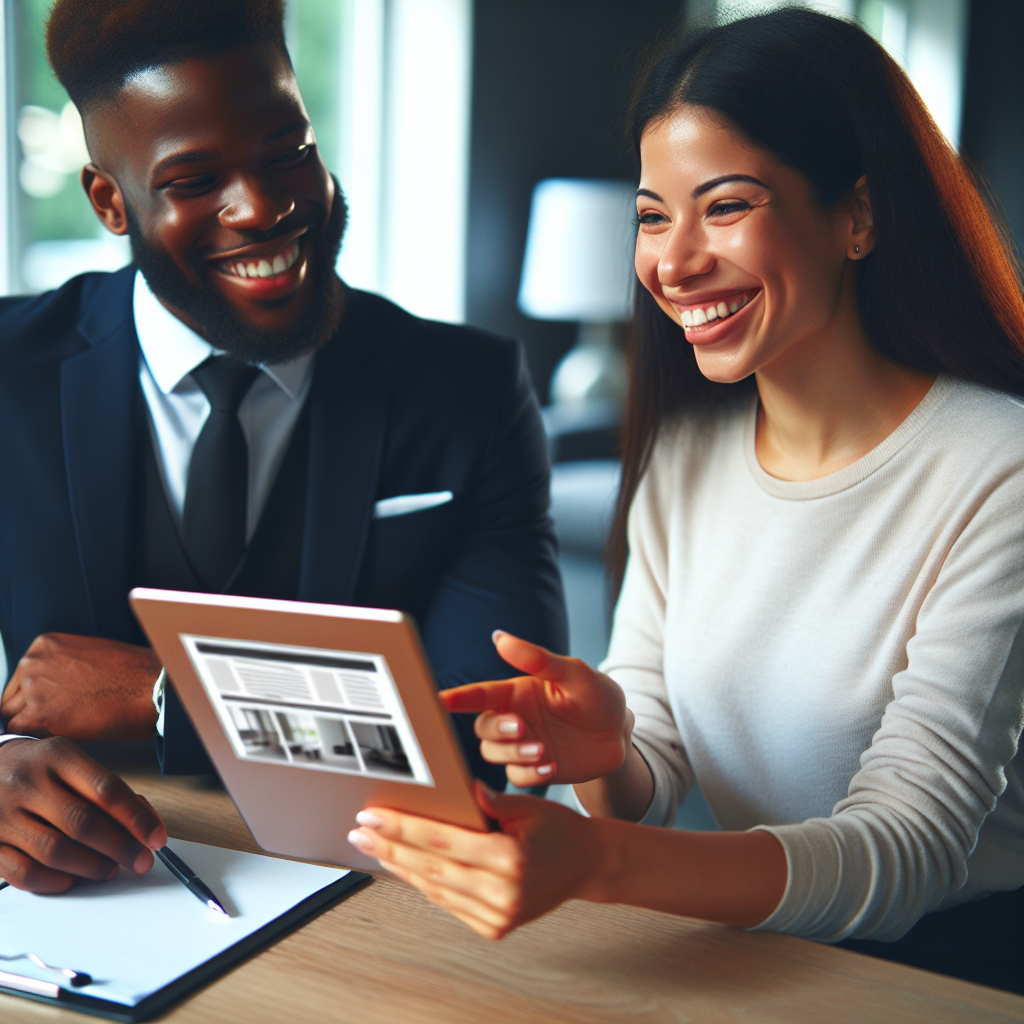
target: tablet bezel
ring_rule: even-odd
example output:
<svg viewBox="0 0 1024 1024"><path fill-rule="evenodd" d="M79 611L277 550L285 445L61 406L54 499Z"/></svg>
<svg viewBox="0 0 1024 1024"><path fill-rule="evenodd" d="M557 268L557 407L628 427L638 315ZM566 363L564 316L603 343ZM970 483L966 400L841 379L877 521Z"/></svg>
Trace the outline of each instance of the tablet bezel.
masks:
<svg viewBox="0 0 1024 1024"><path fill-rule="evenodd" d="M433 674L412 618L399 611L139 588L132 590L128 599L222 780L259 846L271 853L366 870L380 870L377 861L358 852L345 839L357 812L368 805L387 807L485 832L489 825L475 798L472 780L448 715L439 699ZM431 785L254 761L237 757L181 639L182 634L384 655L433 780Z"/></svg>

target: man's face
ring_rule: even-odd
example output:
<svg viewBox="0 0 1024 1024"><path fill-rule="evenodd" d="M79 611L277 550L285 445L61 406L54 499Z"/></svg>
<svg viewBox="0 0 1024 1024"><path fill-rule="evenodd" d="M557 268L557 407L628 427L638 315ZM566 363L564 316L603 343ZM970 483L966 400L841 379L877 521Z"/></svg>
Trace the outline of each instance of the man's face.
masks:
<svg viewBox="0 0 1024 1024"><path fill-rule="evenodd" d="M260 44L147 70L130 79L113 103L102 103L85 112L86 133L95 164L119 186L135 258L158 298L215 346L251 361L279 362L320 346L334 331L340 315L341 287L333 269L345 222L344 201L321 159L292 71L277 49Z"/></svg>

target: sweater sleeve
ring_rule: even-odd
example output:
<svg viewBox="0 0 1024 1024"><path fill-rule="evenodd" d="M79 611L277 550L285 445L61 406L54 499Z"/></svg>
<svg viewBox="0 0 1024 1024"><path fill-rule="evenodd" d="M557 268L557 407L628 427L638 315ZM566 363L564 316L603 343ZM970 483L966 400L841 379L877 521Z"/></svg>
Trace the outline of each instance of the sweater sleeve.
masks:
<svg viewBox="0 0 1024 1024"><path fill-rule="evenodd" d="M664 678L663 644L667 586L668 503L657 500L658 480L650 470L641 483L630 510L628 532L630 555L616 611L608 656L600 667L620 685L635 716L633 743L649 766L655 783L652 802L640 824L670 826L694 779L672 712Z"/></svg>
<svg viewBox="0 0 1024 1024"><path fill-rule="evenodd" d="M1007 786L1007 765L1016 756L1024 718L1024 537L1021 510L1024 506L1024 476L1019 469L994 483L950 548L918 613L915 633L907 645L907 666L893 677L893 697L848 789L829 817L765 828L784 845L789 868L788 885L778 908L758 927L833 943L850 937L895 940L965 884L969 859L983 822Z"/></svg>

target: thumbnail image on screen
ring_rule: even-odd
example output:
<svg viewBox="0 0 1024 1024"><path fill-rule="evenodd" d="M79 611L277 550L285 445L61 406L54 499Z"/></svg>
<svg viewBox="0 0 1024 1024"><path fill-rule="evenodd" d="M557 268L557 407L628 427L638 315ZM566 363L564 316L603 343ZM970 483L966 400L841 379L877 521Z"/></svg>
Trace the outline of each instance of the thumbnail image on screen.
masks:
<svg viewBox="0 0 1024 1024"><path fill-rule="evenodd" d="M378 655L188 635L180 636L237 757L309 769L370 776L404 782L434 785L384 656Z"/></svg>

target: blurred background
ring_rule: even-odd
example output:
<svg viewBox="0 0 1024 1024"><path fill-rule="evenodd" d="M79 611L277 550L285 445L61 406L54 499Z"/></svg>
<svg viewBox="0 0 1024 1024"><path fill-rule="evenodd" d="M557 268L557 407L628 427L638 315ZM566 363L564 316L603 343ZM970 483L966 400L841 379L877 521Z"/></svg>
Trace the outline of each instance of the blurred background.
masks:
<svg viewBox="0 0 1024 1024"><path fill-rule="evenodd" d="M553 511L562 546L573 653L597 664L606 649L609 621L602 552L618 477L614 445L623 389L622 345L631 287L632 201L637 169L623 130L630 88L645 49L689 23L731 18L779 5L716 0L289 0L286 38L324 158L340 179L352 211L338 270L348 283L386 295L420 316L475 324L522 340L545 415L554 462ZM50 0L3 0L0 124L6 144L0 171L0 295L42 291L86 270L119 268L130 260L127 244L100 229L77 182L86 155L79 117L44 60L43 27ZM859 21L905 68L944 132L986 184L986 193L1020 250L1024 238L1024 2L1017 0L825 0L805 5Z"/></svg>

